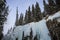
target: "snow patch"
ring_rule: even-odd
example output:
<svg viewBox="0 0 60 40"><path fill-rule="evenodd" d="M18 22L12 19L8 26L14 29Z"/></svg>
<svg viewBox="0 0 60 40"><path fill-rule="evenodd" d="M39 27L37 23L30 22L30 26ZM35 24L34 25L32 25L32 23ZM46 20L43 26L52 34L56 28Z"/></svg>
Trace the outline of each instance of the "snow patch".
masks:
<svg viewBox="0 0 60 40"><path fill-rule="evenodd" d="M60 17L60 11L59 11L53 15L49 16L47 20L47 21L50 20L54 20L52 19Z"/></svg>

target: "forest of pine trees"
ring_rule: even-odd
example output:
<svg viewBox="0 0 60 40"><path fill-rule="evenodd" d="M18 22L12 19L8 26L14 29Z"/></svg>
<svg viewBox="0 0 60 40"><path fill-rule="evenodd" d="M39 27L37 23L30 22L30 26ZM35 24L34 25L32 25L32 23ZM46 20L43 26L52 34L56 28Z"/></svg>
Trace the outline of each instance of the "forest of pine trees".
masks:
<svg viewBox="0 0 60 40"><path fill-rule="evenodd" d="M25 18L21 12L19 19L18 18L18 12L17 10L16 19L16 23L15 24L16 26L26 24L32 22L37 22L42 19L42 15L41 10L39 6L39 4L40 3L36 2L35 8L33 4L32 6L32 10L31 10L29 5L28 10L26 10L25 16Z"/></svg>
<svg viewBox="0 0 60 40"><path fill-rule="evenodd" d="M2 39L3 35L2 30L3 32L3 27L4 23L7 19L8 13L8 6L6 6L6 0L0 0L0 40Z"/></svg>
<svg viewBox="0 0 60 40"><path fill-rule="evenodd" d="M29 6L27 11L26 9L25 18L21 12L19 20L18 18L18 10L17 8L16 20L15 24L16 23L15 25L17 26L26 24L32 22L37 22L43 19L43 17L46 17L48 15L52 15L56 12L60 10L59 6L60 8L60 0L48 0L48 3L46 3L46 0L43 0L44 10L42 13L41 10L39 6L39 3L37 1L35 5L33 3L32 6L32 11L30 6Z"/></svg>

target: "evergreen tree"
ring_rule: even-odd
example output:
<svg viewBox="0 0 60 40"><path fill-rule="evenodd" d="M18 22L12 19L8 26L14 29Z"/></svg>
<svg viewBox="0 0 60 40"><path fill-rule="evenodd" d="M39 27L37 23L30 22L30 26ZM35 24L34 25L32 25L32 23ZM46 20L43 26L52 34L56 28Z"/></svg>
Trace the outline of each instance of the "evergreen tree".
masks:
<svg viewBox="0 0 60 40"><path fill-rule="evenodd" d="M35 14L36 21L42 20L41 19L41 12L38 2L36 2L35 8L35 12L36 16Z"/></svg>
<svg viewBox="0 0 60 40"><path fill-rule="evenodd" d="M28 12L28 23L32 22L31 21L31 12L30 7L29 5Z"/></svg>
<svg viewBox="0 0 60 40"><path fill-rule="evenodd" d="M23 30L22 39L23 40L24 40L24 32Z"/></svg>
<svg viewBox="0 0 60 40"><path fill-rule="evenodd" d="M26 10L24 21L26 25L28 22L27 23L28 20L28 11Z"/></svg>
<svg viewBox="0 0 60 40"><path fill-rule="evenodd" d="M21 12L19 20L19 25L23 25L23 14Z"/></svg>
<svg viewBox="0 0 60 40"><path fill-rule="evenodd" d="M6 0L0 0L0 40L2 39L3 35L2 30L3 32L3 25L6 20L7 20L8 12L8 6L6 6Z"/></svg>
<svg viewBox="0 0 60 40"><path fill-rule="evenodd" d="M54 0L56 4L57 8L56 10L58 10L59 12L60 8L60 0Z"/></svg>
<svg viewBox="0 0 60 40"><path fill-rule="evenodd" d="M34 40L38 40L37 35L36 33L36 37L35 35Z"/></svg>
<svg viewBox="0 0 60 40"><path fill-rule="evenodd" d="M31 13L32 17L32 21L35 21L35 14L36 16L35 11L34 5L32 5L32 15Z"/></svg>
<svg viewBox="0 0 60 40"><path fill-rule="evenodd" d="M56 11L56 6L53 0L48 0L48 5L49 9L48 7L49 12L48 10L49 13L48 14L50 15L55 13Z"/></svg>
<svg viewBox="0 0 60 40"><path fill-rule="evenodd" d="M54 1L52 0L48 0L49 5L51 6L55 5Z"/></svg>
<svg viewBox="0 0 60 40"><path fill-rule="evenodd" d="M43 14L45 17L48 13L48 4L44 1L46 0L43 0L44 10Z"/></svg>
<svg viewBox="0 0 60 40"><path fill-rule="evenodd" d="M18 26L19 25L18 18L18 8L17 6L16 13L16 20L15 25Z"/></svg>
<svg viewBox="0 0 60 40"><path fill-rule="evenodd" d="M30 40L32 40L33 36L33 32L31 27L30 38Z"/></svg>

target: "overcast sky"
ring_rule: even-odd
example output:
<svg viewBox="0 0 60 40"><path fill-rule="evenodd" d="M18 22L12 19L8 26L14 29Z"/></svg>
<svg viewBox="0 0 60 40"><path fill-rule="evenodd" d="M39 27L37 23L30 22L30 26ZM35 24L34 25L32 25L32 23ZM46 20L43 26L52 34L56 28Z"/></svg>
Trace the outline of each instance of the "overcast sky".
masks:
<svg viewBox="0 0 60 40"><path fill-rule="evenodd" d="M9 5L9 14L7 18L8 18L8 19L5 25L4 26L4 32L3 30L4 36L6 34L8 30L12 27L13 29L15 22L16 14L16 10L17 6L18 8L19 13L18 11L19 15L21 12L24 14L26 10L27 8L28 10L29 5L31 7L33 3L35 6L36 2L38 2L42 12L43 10L43 0L5 0L7 1L7 5Z"/></svg>

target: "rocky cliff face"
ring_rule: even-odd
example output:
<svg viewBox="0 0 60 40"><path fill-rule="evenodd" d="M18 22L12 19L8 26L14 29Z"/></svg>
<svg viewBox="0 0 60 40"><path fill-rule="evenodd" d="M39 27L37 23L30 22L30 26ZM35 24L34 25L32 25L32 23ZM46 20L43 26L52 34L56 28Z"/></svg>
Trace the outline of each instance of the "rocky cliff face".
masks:
<svg viewBox="0 0 60 40"><path fill-rule="evenodd" d="M56 17L51 20L50 18L46 23L48 28L49 29L52 40L60 40L60 16L58 17ZM52 18L52 17L51 16L51 18Z"/></svg>

